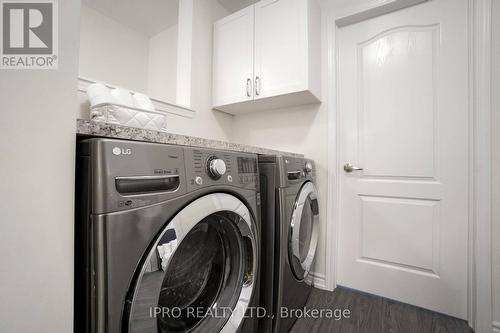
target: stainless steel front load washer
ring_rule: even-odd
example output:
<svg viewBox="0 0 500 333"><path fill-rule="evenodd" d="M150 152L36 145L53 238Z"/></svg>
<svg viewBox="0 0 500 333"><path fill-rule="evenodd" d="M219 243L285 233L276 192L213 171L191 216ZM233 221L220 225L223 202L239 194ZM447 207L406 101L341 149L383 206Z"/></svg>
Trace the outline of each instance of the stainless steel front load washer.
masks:
<svg viewBox="0 0 500 333"><path fill-rule="evenodd" d="M77 158L77 192L75 254L75 332L93 333L206 332L253 332L256 328L255 320L246 317L250 308L258 304L259 234L259 187L256 155L158 144L106 139L90 139L79 142Z"/></svg>
<svg viewBox="0 0 500 333"><path fill-rule="evenodd" d="M269 156L259 156L259 166L262 200L262 255L261 284L261 304L265 307L268 314L272 314L261 319L259 323L259 332L288 332L297 317L291 314L291 309L300 309L305 306L311 291L311 278L309 274L315 255L318 238L319 216L317 192L314 181L315 170L313 161L301 158Z"/></svg>

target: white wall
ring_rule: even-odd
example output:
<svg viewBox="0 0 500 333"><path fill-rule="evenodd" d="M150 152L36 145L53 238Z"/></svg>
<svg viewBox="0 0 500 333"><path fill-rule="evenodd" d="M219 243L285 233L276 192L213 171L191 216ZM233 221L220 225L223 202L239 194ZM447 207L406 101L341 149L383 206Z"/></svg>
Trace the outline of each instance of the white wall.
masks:
<svg viewBox="0 0 500 333"><path fill-rule="evenodd" d="M493 317L500 330L500 1L493 1L493 17L492 21L493 25L493 82L492 96L493 98L492 129L492 152L493 156L492 175L492 190L493 200L492 204L493 230L493 291L494 313Z"/></svg>
<svg viewBox="0 0 500 333"><path fill-rule="evenodd" d="M216 0L194 0L193 19L193 31L192 52L193 56L192 67L192 75L191 108L197 112L195 118L191 119L178 116L169 116L167 123L167 130L171 132L219 140L224 140L231 141L233 131L232 126L232 116L218 111L212 111L212 57L213 23L219 19L229 14Z"/></svg>
<svg viewBox="0 0 500 333"><path fill-rule="evenodd" d="M76 81L78 69L79 9L80 1L58 1L59 21L59 68L55 70L0 70L0 98L1 102L0 141L1 170L0 175L0 261L1 265L0 282L0 332L19 332L64 333L72 332L73 302L73 231L75 135Z"/></svg>
<svg viewBox="0 0 500 333"><path fill-rule="evenodd" d="M317 186L319 194L320 214L320 235L314 269L315 275L325 275L326 231L327 188L328 177L327 170L327 159L328 155L327 146L328 137L327 132L328 123L327 104L324 98L324 103L320 105L312 105L276 110L269 110L235 116L233 130L233 142L242 143L275 149L301 153L315 161L317 176Z"/></svg>
<svg viewBox="0 0 500 333"><path fill-rule="evenodd" d="M150 38L149 43L148 79L148 87L147 91L148 95L168 102L175 103L176 99L177 71L177 40L178 26L177 24L169 28Z"/></svg>
<svg viewBox="0 0 500 333"><path fill-rule="evenodd" d="M97 11L86 6L82 5L81 12L80 53L79 70L80 76L95 79L136 91L146 92L148 84L148 68L149 38L113 20Z"/></svg>
<svg viewBox="0 0 500 333"><path fill-rule="evenodd" d="M206 138L230 141L232 132L232 116L218 111L212 111L212 57L213 23L230 13L219 4L217 0L193 0L193 7L192 74L191 108L196 111L196 116L192 119L171 114L167 115L167 128L169 132ZM80 75L94 78L99 74L89 75L91 64L101 62L101 54L88 54L88 44L92 41L89 36L101 33L101 29L122 30L111 33L120 36L126 28L120 25L114 26L114 21L88 8L82 8L82 49L87 49L79 52L86 60L80 61ZM123 72L124 78L120 79L109 79L109 83L133 90L146 92L149 55L148 56L149 41L145 38L145 68L141 67L141 74L130 75ZM76 111L76 118L89 119L89 105L85 94L79 94L78 99L79 107ZM143 88L134 86L131 81L135 76L140 77L143 73L146 84ZM130 67L131 59L121 59L120 66ZM117 78L118 73L113 70L109 70L109 77ZM133 37L137 45L142 43L141 39ZM107 68L96 68L101 74ZM153 82L158 83L161 78L155 78ZM97 78L103 80L106 78L101 75ZM137 62L144 56L137 56ZM149 72L156 69L154 65ZM89 18L91 23L85 23ZM132 40L127 43L133 45ZM155 62L161 60L154 58ZM131 34L136 33L132 30Z"/></svg>

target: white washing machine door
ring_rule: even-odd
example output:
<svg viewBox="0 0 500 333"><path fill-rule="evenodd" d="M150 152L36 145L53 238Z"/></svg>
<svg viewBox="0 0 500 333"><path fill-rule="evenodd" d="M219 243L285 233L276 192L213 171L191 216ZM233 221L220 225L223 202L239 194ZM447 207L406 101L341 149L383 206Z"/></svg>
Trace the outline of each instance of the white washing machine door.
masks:
<svg viewBox="0 0 500 333"><path fill-rule="evenodd" d="M139 275L135 282L127 326L129 333L162 332L235 332L242 322L253 295L258 265L256 225L248 209L243 202L231 195L219 193L204 196L192 202L178 213L164 228L155 240L146 258L142 261Z"/></svg>
<svg viewBox="0 0 500 333"><path fill-rule="evenodd" d="M312 182L306 182L301 188L294 205L290 225L288 248L288 252L291 269L296 279L303 280L307 277L310 271L315 255L318 240L319 226L319 214L317 192L316 188Z"/></svg>

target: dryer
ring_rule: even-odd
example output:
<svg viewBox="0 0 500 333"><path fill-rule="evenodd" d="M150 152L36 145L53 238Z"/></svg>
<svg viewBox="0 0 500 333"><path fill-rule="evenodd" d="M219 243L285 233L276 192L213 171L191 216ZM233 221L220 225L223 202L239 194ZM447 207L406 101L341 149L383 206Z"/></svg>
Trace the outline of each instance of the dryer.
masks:
<svg viewBox="0 0 500 333"><path fill-rule="evenodd" d="M259 187L256 155L232 152L111 139L91 139L78 142L77 157L77 193L75 251L75 332L94 333L227 332L254 332L256 327L252 318L245 318L249 310L258 303L259 242Z"/></svg>
<svg viewBox="0 0 500 333"><path fill-rule="evenodd" d="M315 184L315 173L314 162L308 159L277 156L259 156L259 166L262 200L262 259L261 282L261 303L269 315L259 320L259 332L288 332L297 318L289 313L294 309L302 309L306 304L312 288L310 272L314 259L318 240L319 224L319 215L318 196Z"/></svg>

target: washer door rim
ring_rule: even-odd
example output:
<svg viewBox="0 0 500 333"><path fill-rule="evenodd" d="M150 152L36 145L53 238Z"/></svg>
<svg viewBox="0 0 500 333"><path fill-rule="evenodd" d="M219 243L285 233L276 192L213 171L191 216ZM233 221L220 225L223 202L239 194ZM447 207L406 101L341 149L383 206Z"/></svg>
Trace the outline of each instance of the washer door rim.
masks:
<svg viewBox="0 0 500 333"><path fill-rule="evenodd" d="M246 205L239 199L236 196L225 193L211 193L197 198L182 209L163 227L161 233L153 240L151 249L143 258L149 259L156 253L158 245L167 232L174 232L176 241L172 246L172 250L166 261L165 267L169 267L171 261L180 245L184 239L198 224L211 215L223 212L229 212L237 215L240 218L234 224L239 231L242 238L247 238L250 242L252 259L252 271L250 276L246 276L243 281L238 298L233 310L220 331L224 333L235 332L243 321L254 292L257 276L258 263L257 238L257 229L255 220ZM135 308L135 301L137 298L140 284L148 266L142 264L141 270L137 278L132 285L133 291L131 306L127 320L125 323L129 332ZM165 276L166 268L163 273L163 277Z"/></svg>

